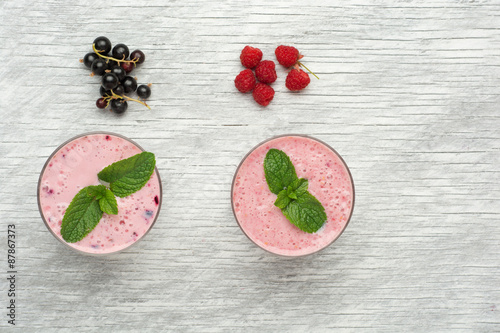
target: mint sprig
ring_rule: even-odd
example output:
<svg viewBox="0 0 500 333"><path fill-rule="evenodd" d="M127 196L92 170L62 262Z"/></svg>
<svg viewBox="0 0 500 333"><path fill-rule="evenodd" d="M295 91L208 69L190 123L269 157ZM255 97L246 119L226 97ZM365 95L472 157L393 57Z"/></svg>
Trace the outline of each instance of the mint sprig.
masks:
<svg viewBox="0 0 500 333"><path fill-rule="evenodd" d="M143 187L149 180L154 170L155 162L155 158L154 154L147 152L143 152L129 158L113 163L98 173L98 178L103 181L109 183L111 191L117 196L122 198L134 193Z"/></svg>
<svg viewBox="0 0 500 333"><path fill-rule="evenodd" d="M102 211L107 214L114 215L118 215L118 208L116 199L113 193L103 185L97 185L95 186L90 186L86 187L88 195L95 198L99 202L99 206Z"/></svg>
<svg viewBox="0 0 500 333"><path fill-rule="evenodd" d="M271 192L278 195L274 205L281 209L285 217L293 224L303 231L309 233L313 233L318 231L323 226L327 219L324 207L308 190L308 180L297 177L294 167L289 157L283 151L276 149L270 149L267 153L264 162L264 168L266 181Z"/></svg>
<svg viewBox="0 0 500 333"><path fill-rule="evenodd" d="M153 153L143 152L129 158L116 162L105 168L98 174L98 178L103 181L108 183L110 188L103 185L94 185L88 186L79 191L72 200L65 213L62 221L61 234L64 240L69 243L78 242L87 236L97 225L102 217L103 213L114 215L118 214L118 205L115 195L121 197L125 197L140 190L149 180L154 171L155 165L155 157Z"/></svg>
<svg viewBox="0 0 500 333"><path fill-rule="evenodd" d="M72 200L65 213L62 221L61 234L64 240L70 243L76 242L84 238L90 231L94 229L102 217L103 213L99 206L99 199L93 195L92 190L89 190L89 187L85 187L77 193L77 195Z"/></svg>
<svg viewBox="0 0 500 333"><path fill-rule="evenodd" d="M286 218L300 229L308 233L313 233L319 230L323 226L327 219L324 207L322 205L312 194L307 191L305 193L299 196L296 200L292 200L282 211Z"/></svg>
<svg viewBox="0 0 500 333"><path fill-rule="evenodd" d="M296 174L295 169L288 156L282 151L275 149L270 149L266 155L264 162L265 177L269 188L272 193L278 194L289 185L298 178Z"/></svg>
<svg viewBox="0 0 500 333"><path fill-rule="evenodd" d="M299 196L307 192L308 185L308 181L302 177L301 179L297 179L284 189L278 193L278 197L274 204L281 209L284 209L293 199L297 200Z"/></svg>

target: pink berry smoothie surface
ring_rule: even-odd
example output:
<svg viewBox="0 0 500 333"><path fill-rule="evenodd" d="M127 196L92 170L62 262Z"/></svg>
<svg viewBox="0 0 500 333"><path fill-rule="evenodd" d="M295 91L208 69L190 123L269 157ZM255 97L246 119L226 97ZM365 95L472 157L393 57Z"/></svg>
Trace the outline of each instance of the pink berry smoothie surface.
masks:
<svg viewBox="0 0 500 333"><path fill-rule="evenodd" d="M339 237L347 225L352 212L354 201L354 187L350 173L344 161L334 150L325 144L310 137L293 135L278 137L267 141L261 144L248 154L240 165L234 177L232 191L232 206L236 219L243 231L252 241L265 250L279 255L290 256L302 256L316 252L326 247ZM316 197L324 206L327 216L327 222L318 232L310 234L302 231L287 220L279 208L273 205L277 196L270 191L266 182L263 164L266 154L272 148L282 150L289 156L295 168L298 177L308 179L310 193Z"/></svg>
<svg viewBox="0 0 500 333"><path fill-rule="evenodd" d="M110 133L91 133L73 139L64 144L55 151L46 163L39 180L38 199L40 212L47 226L60 241L77 250L92 254L106 254L122 250L135 243L147 233L155 221L161 205L162 194L161 183L156 169L148 183L139 191L125 198L116 197L118 205L118 215L109 215L105 213L95 229L90 232L84 239L75 243L68 243L63 240L60 232L62 220L66 209L75 195L83 188L90 185L100 185L97 174L108 165L142 152L141 148L134 143L120 136Z"/></svg>

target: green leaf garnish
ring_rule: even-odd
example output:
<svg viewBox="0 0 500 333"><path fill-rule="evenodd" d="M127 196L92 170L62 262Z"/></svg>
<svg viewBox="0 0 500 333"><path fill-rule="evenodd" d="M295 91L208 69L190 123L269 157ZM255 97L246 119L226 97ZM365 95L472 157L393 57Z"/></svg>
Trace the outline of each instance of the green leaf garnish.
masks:
<svg viewBox="0 0 500 333"><path fill-rule="evenodd" d="M103 213L114 215L118 214L118 205L115 195L121 197L125 197L138 191L148 182L154 171L155 165L155 155L146 151L128 158L117 162L105 168L97 175L99 179L109 184L110 189L103 185L94 185L85 187L77 193L66 210L62 221L61 232L63 239L69 243L78 242L87 236L97 225L102 217Z"/></svg>
<svg viewBox="0 0 500 333"><path fill-rule="evenodd" d="M116 199L114 194L108 189L103 185L97 185L95 186L88 186L87 189L88 194L98 200L100 208L104 213L112 215L118 215L118 208Z"/></svg>
<svg viewBox="0 0 500 333"><path fill-rule="evenodd" d="M284 152L277 149L270 149L266 155L264 162L264 168L266 181L268 185L271 192L275 194L278 194L289 185L298 178L296 174L295 169L292 163L289 158Z"/></svg>
<svg viewBox="0 0 500 333"><path fill-rule="evenodd" d="M292 199L299 199L297 198L306 192L307 192L308 186L308 180L303 178L300 178L291 183L287 188L287 195Z"/></svg>
<svg viewBox="0 0 500 333"><path fill-rule="evenodd" d="M290 184L287 188L279 192L277 199L274 204L281 209L285 208L293 199L297 200L299 196L306 192L308 187L308 181L302 177L301 179L297 179Z"/></svg>
<svg viewBox="0 0 500 333"><path fill-rule="evenodd" d="M63 239L69 243L73 243L82 239L92 230L93 230L100 220L103 214L102 210L100 208L98 199L93 195L94 193L93 189L89 189L89 187L85 187L77 193L66 210L62 221L61 232Z"/></svg>
<svg viewBox="0 0 500 333"><path fill-rule="evenodd" d="M91 185L86 187L88 195L95 198L96 200L100 200L104 195L105 193L106 187L102 185L94 185L96 186Z"/></svg>
<svg viewBox="0 0 500 333"><path fill-rule="evenodd" d="M282 190L278 195L276 200L274 203L274 205L281 209L283 209L287 207L290 203L292 200L293 199L289 197L287 193L287 190Z"/></svg>
<svg viewBox="0 0 500 333"><path fill-rule="evenodd" d="M143 152L129 158L116 162L105 168L98 174L98 178L103 181L109 183L111 191L118 197L125 197L140 190L149 180L154 171L155 165L155 158L154 154L147 152Z"/></svg>
<svg viewBox="0 0 500 333"><path fill-rule="evenodd" d="M99 199L99 205L102 211L107 214L112 215L117 215L118 213L118 207L115 195L109 189L105 188L104 196L103 197Z"/></svg>
<svg viewBox="0 0 500 333"><path fill-rule="evenodd" d="M327 217L325 210L321 203L311 194L307 191L296 199L298 200L292 200L289 205L285 207L282 211L286 218L300 229L308 233L314 233L320 229L326 221Z"/></svg>
<svg viewBox="0 0 500 333"><path fill-rule="evenodd" d="M272 193L277 194L277 198L274 205L281 209L284 216L301 230L308 233L313 233L319 230L323 226L327 219L324 207L308 190L308 180L296 176L295 169L288 156L282 151L275 149L270 149L266 155L264 162L264 169L267 183L269 188Z"/></svg>

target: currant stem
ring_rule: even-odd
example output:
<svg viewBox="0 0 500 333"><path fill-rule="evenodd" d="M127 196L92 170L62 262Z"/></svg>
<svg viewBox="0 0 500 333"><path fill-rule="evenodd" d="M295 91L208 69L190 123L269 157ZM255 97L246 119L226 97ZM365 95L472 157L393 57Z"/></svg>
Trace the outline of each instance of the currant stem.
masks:
<svg viewBox="0 0 500 333"><path fill-rule="evenodd" d="M298 60L297 62L298 64L306 69L314 76L318 79L320 78L317 76L304 65L300 62Z"/></svg>
<svg viewBox="0 0 500 333"><path fill-rule="evenodd" d="M134 101L141 104L145 106L149 109L151 110L151 109L145 102L135 99L129 97L125 95L122 97L126 97L124 98L130 101Z"/></svg>
<svg viewBox="0 0 500 333"><path fill-rule="evenodd" d="M129 97L125 95L121 96L114 93L113 90L111 90L112 96L110 96L103 98L108 102L108 106L111 99L125 99L128 101L132 101L136 102L145 106L149 109L151 109L145 102L135 99Z"/></svg>
<svg viewBox="0 0 500 333"><path fill-rule="evenodd" d="M100 51L95 48L95 44L93 44L92 47L95 53L100 57L105 59L114 61L118 63L118 64L123 62L124 63L133 63L135 67L138 60L138 58L135 58L131 60L125 60L125 55L121 60L111 57L100 54L101 51Z"/></svg>

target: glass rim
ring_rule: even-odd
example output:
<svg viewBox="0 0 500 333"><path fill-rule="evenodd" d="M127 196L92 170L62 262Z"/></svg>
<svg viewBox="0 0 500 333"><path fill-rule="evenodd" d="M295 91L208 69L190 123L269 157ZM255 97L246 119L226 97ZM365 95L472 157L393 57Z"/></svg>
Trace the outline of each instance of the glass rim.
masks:
<svg viewBox="0 0 500 333"><path fill-rule="evenodd" d="M262 141L249 150L249 151L241 160L234 174L231 187L231 207L235 220L245 236L254 244L265 251L274 255L289 258L296 258L308 256L315 254L331 246L343 233L347 227L351 219L354 210L355 202L355 190L353 178L350 170L347 164L343 158L335 149L325 142L312 136L303 134L283 134L281 135L276 135ZM293 255L282 254L271 251L256 243L247 233L241 225L234 208L234 185L236 181L236 177L241 167L248 157L258 148L270 141L284 137L298 137L307 138L318 142L322 144L332 151L340 160L343 164L348 173L352 189L352 203L348 219L339 234L325 246L310 253L298 255Z"/></svg>
<svg viewBox="0 0 500 333"><path fill-rule="evenodd" d="M79 253L90 256L102 257L116 254L133 246L144 238L152 229L160 214L162 203L163 190L162 189L162 183L158 169L155 164L155 173L158 179L160 196L159 194L159 202L157 212L154 219L146 232L141 237L131 244L121 249L112 252L104 253L92 253L81 250L74 247L60 238L52 229L47 222L44 216L40 200L40 192L42 177L48 164L57 152L72 141L87 136L100 134L109 135L121 138L133 144L143 152L146 151L145 149L134 141L123 135L107 131L90 131L72 137L61 144L51 153L44 164L39 177L37 189L37 202L40 215L45 225L50 232L56 239L67 247Z"/></svg>

